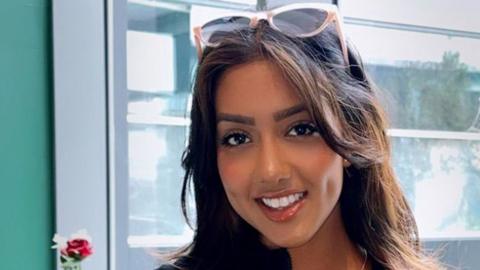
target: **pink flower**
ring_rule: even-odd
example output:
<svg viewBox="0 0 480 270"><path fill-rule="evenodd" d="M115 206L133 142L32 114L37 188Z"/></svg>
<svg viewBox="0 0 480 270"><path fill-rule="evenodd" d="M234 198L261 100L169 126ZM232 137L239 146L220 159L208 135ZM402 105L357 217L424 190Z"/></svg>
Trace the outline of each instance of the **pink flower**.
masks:
<svg viewBox="0 0 480 270"><path fill-rule="evenodd" d="M51 247L56 248L60 250L60 260L62 264L71 261L80 261L93 254L93 249L91 243L91 238L88 234L86 230L81 230L76 233L71 235L70 239L60 236L62 235L55 234L53 240L56 244Z"/></svg>
<svg viewBox="0 0 480 270"><path fill-rule="evenodd" d="M74 258L78 260L82 260L92 254L93 252L92 248L90 244L87 240L83 239L72 239L67 242L67 247L61 250L61 254L65 256Z"/></svg>

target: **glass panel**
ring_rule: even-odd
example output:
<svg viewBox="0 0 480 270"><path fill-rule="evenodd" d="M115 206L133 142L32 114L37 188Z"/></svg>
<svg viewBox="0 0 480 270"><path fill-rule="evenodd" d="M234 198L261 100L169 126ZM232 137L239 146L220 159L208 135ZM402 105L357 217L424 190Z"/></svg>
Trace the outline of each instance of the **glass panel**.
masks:
<svg viewBox="0 0 480 270"><path fill-rule="evenodd" d="M414 212L422 238L467 238L480 237L480 141L431 139L409 138L394 137L393 142L394 164L396 172L403 186Z"/></svg>
<svg viewBox="0 0 480 270"><path fill-rule="evenodd" d="M427 26L439 28L444 28L478 32L480 28L480 20L476 20L471 18L477 18L480 7L480 2L476 0L462 0L453 5L451 0L428 0L409 2L402 0L391 0L387 1L381 0L339 0L340 7L344 16L392 22Z"/></svg>
<svg viewBox="0 0 480 270"><path fill-rule="evenodd" d="M480 236L480 137L477 133L480 129L480 55L474 52L480 45L479 22L471 22L459 17L468 17L473 7L479 5L473 1L466 1L454 7L444 1L421 1L409 6L402 1L361 0L357 1L341 1L342 12L346 17L345 33L355 45L363 59L372 78L382 91L381 95L391 123L393 138L394 166L413 208L422 238L470 238Z"/></svg>
<svg viewBox="0 0 480 270"><path fill-rule="evenodd" d="M373 79L381 89L386 92L384 103L390 118L392 128L456 131L466 132L473 124L479 108L480 86L480 55L475 53L474 48L480 46L480 39L450 37L434 34L387 29L348 24L345 30L361 54Z"/></svg>
<svg viewBox="0 0 480 270"><path fill-rule="evenodd" d="M190 240L191 233L180 215L180 206L179 197L183 172L180 163L186 139L186 130L188 123L186 119L188 98L190 94L190 73L195 63L195 52L190 41L188 9L181 5L168 5L164 7L153 7L136 3L129 3L128 8L129 16L127 38L127 50L128 120L129 166L129 246L156 245L177 246Z"/></svg>
<svg viewBox="0 0 480 270"><path fill-rule="evenodd" d="M175 235L180 235L184 234L183 219L177 214L180 207L178 197L180 193L182 176L183 171L180 166L181 152L185 144L185 128L176 126L156 126L131 123L129 131L129 179L130 225L129 230L131 235L154 235L158 234ZM168 196L174 194L177 196Z"/></svg>
<svg viewBox="0 0 480 270"><path fill-rule="evenodd" d="M154 262L147 248L170 247L183 245L191 240L192 232L184 221L180 207L180 193L184 172L181 166L181 156L184 150L189 122L189 105L191 97L191 81L197 60L196 51L192 42L190 29L202 14L195 15L193 11L201 8L248 9L255 9L256 1L154 1L128 0L128 29L126 34L127 50L128 115L126 116L128 125L128 169L129 173L128 192L128 234L129 253L128 262L128 269L153 269L159 264ZM193 205L189 205L189 210L193 212Z"/></svg>
<svg viewBox="0 0 480 270"><path fill-rule="evenodd" d="M196 52L192 42L190 29L193 24L204 19L202 14L194 15L193 9L205 7L222 7L232 9L253 9L257 1L156 1L128 0L127 60L128 98L128 120L129 216L128 224L129 232L129 269L153 269L154 264L142 249L149 247L167 247L176 246L189 241L192 233L185 224L180 212L179 197L183 173L179 162L186 143L192 72L196 64ZM357 46L376 82L389 93L389 98L384 100L395 128L459 131L466 131L472 124L479 107L480 87L480 54L476 53L480 44L479 39L452 37L347 24L346 32ZM477 141L404 138L394 137L395 167L415 211L422 237L471 235L480 231L479 211L479 185L480 147ZM438 202L444 203L448 211L436 212L431 209L438 209ZM465 30L478 29L470 26L456 26ZM357 1L341 1L347 9L347 3ZM364 7L372 6L360 1ZM388 18L379 16L375 19Z"/></svg>

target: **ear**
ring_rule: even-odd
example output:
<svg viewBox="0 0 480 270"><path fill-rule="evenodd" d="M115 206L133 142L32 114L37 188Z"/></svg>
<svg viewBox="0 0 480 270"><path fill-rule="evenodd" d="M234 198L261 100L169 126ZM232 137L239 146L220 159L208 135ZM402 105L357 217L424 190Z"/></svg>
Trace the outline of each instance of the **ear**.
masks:
<svg viewBox="0 0 480 270"><path fill-rule="evenodd" d="M344 159L343 160L343 167L346 168L350 166L351 164L348 160Z"/></svg>

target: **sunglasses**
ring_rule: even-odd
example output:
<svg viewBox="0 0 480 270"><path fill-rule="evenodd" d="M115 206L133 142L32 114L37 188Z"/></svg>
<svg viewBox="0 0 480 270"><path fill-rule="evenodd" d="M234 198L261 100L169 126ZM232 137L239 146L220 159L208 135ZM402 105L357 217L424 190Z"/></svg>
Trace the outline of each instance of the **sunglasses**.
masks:
<svg viewBox="0 0 480 270"><path fill-rule="evenodd" d="M255 28L260 20L266 20L272 28L288 36L303 38L315 36L324 30L331 22L335 22L336 29L342 50L345 63L349 64L345 38L342 31L342 19L339 13L336 5L320 3L297 3L279 7L268 11L254 12L232 12L231 14L211 20L201 26L194 27L193 31L199 59L201 59L202 51L201 43L209 47L216 47L221 44L223 37L234 32L245 30L247 28Z"/></svg>

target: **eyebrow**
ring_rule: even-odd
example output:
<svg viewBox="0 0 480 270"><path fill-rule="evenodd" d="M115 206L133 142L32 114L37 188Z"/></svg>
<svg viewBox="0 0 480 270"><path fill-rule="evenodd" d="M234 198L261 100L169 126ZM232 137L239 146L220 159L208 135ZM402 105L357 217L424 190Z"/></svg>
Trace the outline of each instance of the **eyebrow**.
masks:
<svg viewBox="0 0 480 270"><path fill-rule="evenodd" d="M277 122L284 119L301 112L306 111L306 108L304 104L299 104L292 107L276 112L273 117L276 122L277 120Z"/></svg>
<svg viewBox="0 0 480 270"><path fill-rule="evenodd" d="M227 121L232 122L249 125L255 125L255 121L254 118L240 115L236 115L223 113L219 113L217 117L217 124L222 121Z"/></svg>
<svg viewBox="0 0 480 270"><path fill-rule="evenodd" d="M226 121L238 123L248 125L255 125L255 119L252 117L223 113L219 113L217 116L217 124L222 121ZM278 111L273 114L273 119L277 122L287 118L291 116L301 112L306 111L306 108L304 104L299 104L289 108Z"/></svg>

